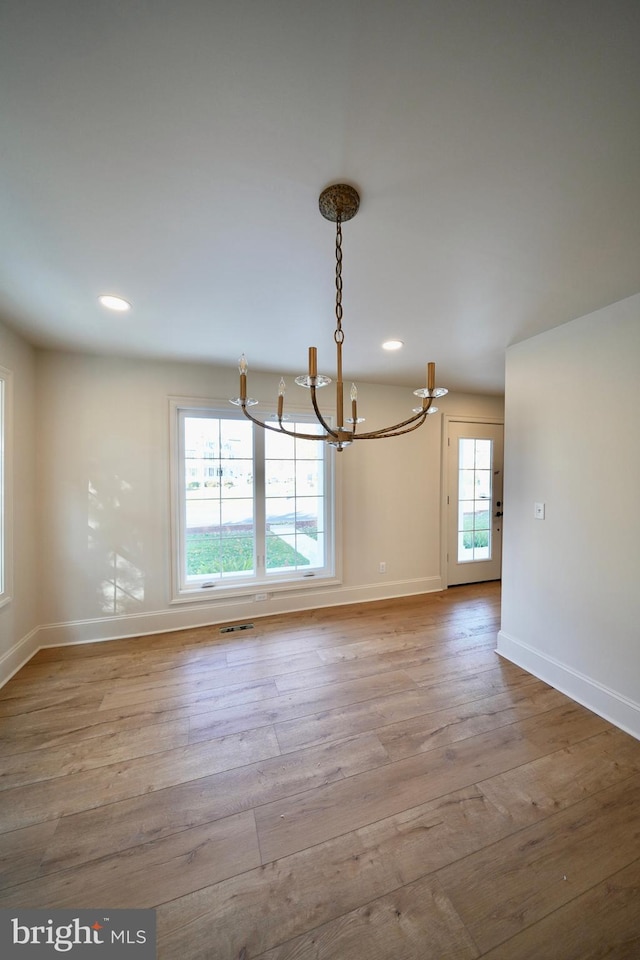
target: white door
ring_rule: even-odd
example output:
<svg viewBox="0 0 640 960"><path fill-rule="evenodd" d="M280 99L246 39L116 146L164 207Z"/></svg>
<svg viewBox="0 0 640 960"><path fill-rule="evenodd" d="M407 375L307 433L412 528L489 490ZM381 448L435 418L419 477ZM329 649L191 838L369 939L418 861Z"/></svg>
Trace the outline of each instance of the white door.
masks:
<svg viewBox="0 0 640 960"><path fill-rule="evenodd" d="M501 575L503 497L503 424L451 420L448 425L447 490L447 584L452 585L499 579Z"/></svg>

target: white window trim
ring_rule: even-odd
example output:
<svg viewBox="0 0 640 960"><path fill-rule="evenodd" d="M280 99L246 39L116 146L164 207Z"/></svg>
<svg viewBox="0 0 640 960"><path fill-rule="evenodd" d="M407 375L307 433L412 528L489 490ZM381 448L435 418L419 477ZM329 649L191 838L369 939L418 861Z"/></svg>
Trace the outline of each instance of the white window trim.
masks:
<svg viewBox="0 0 640 960"><path fill-rule="evenodd" d="M257 594L296 593L321 587L333 587L342 583L341 550L340 477L339 462L334 459L333 468L326 481L332 486L330 491L333 507L333 523L327 533L327 551L333 555L333 572L308 577L298 573L294 576L287 575L261 580L254 579L245 584L217 585L211 588L194 587L187 589L181 586L181 569L182 557L180 503L181 466L179 448L179 412L184 409L210 411L214 416L222 415L229 404L228 400L181 397L169 397L170 488L170 578L169 604L175 604L243 598L250 598ZM301 408L289 408L290 415L308 416L309 411Z"/></svg>
<svg viewBox="0 0 640 960"><path fill-rule="evenodd" d="M13 470L13 372L0 366L0 608L12 600L13 586L13 490L12 486Z"/></svg>

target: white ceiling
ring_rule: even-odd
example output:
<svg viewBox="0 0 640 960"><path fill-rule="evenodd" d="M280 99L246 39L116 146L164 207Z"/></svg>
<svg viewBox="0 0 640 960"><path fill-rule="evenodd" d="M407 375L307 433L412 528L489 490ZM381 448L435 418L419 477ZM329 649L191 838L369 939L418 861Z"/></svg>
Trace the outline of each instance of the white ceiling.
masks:
<svg viewBox="0 0 640 960"><path fill-rule="evenodd" d="M438 361L438 381L458 390L501 392L505 346L640 291L640 2L636 0L149 0L0 0L1 171L0 316L37 344L116 354L194 359L232 365L244 350L253 369L304 372L308 345L318 345L320 371L333 372L334 286L334 227L317 213L317 196L327 184L344 179L361 190L361 212L344 227L345 377L421 386L427 359ZM109 314L95 300L104 292L121 294L134 304L127 315ZM406 343L400 354L384 354L379 343L393 335Z"/></svg>

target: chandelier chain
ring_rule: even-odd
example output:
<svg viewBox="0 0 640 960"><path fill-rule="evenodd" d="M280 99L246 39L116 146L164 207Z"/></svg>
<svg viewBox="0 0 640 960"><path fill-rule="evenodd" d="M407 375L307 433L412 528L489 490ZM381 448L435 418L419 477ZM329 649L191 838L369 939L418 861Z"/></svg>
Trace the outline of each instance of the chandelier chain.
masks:
<svg viewBox="0 0 640 960"><path fill-rule="evenodd" d="M334 339L336 343L343 343L344 339L344 334L342 328L342 318L343 314L342 303L342 238L341 219L339 215L336 220L336 305L335 310L337 326L334 335Z"/></svg>

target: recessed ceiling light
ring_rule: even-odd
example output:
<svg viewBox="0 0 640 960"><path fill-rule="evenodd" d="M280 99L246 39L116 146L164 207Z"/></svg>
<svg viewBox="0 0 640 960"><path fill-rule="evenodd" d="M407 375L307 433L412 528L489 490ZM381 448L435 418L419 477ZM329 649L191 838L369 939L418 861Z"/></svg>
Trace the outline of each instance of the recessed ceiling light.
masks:
<svg viewBox="0 0 640 960"><path fill-rule="evenodd" d="M390 340L386 341L382 344L383 349L390 351L400 350L403 346L403 341L395 339Z"/></svg>
<svg viewBox="0 0 640 960"><path fill-rule="evenodd" d="M131 304L123 298L112 295L101 295L98 299L103 306L111 310L122 312L127 311L131 309Z"/></svg>

